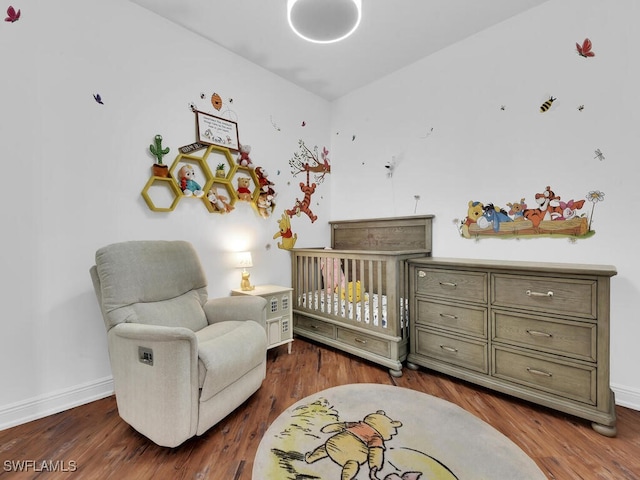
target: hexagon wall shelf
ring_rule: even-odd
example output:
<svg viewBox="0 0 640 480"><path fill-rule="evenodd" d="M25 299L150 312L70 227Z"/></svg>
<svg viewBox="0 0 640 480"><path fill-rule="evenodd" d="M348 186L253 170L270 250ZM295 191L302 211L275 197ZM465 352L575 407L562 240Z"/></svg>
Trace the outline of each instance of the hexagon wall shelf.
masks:
<svg viewBox="0 0 640 480"><path fill-rule="evenodd" d="M143 189L142 196L151 210L164 212L174 210L180 198L197 198L203 202L207 210L212 213L227 213L233 210L238 201L247 202L257 211L257 205L259 194L259 182L254 169L238 165L228 148L209 144L200 157L195 153L177 155L169 169L169 178L152 176ZM203 191L202 197L188 196L183 193L178 176L178 172L184 164L192 166L195 172L195 180ZM243 195L239 194L240 187L238 183L238 178L248 178L248 193L243 190ZM161 192L159 188L165 188L166 192ZM217 170L225 171L218 175ZM218 169L221 164L224 168ZM210 198L214 199L213 203Z"/></svg>
<svg viewBox="0 0 640 480"><path fill-rule="evenodd" d="M163 212L173 211L184 194L172 177L162 177L152 176L142 190L142 195L149 208L154 211ZM164 199L160 198L163 196L167 197ZM164 193L161 189L166 190ZM161 206L165 204L169 206Z"/></svg>

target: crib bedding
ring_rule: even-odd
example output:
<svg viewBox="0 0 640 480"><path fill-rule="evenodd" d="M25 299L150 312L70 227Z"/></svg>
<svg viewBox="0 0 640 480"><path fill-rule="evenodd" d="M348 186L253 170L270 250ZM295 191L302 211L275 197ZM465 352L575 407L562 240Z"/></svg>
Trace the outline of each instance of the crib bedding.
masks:
<svg viewBox="0 0 640 480"><path fill-rule="evenodd" d="M383 328L387 328L387 296L383 294L380 299L377 293L370 294L365 292L365 302L352 302L342 298L337 294L327 294L323 291L314 291L300 295L298 303L301 307L306 308L323 313L332 314L344 318L367 324L371 323L375 326L381 325ZM400 313L401 327L405 326L407 319L406 300L400 299ZM363 313L363 303L364 305L364 316Z"/></svg>

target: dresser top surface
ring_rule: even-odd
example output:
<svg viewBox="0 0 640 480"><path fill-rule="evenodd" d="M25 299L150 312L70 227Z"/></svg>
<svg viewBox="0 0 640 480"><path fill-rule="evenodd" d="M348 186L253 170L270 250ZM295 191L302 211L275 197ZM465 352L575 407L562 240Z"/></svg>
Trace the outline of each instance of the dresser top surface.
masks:
<svg viewBox="0 0 640 480"><path fill-rule="evenodd" d="M617 271L615 267L610 265L568 263L541 262L521 261L495 260L460 258L434 257L426 257L408 260L410 265L422 266L455 267L460 268L502 270L507 271L532 271L550 273L588 275L606 276L610 277L616 275Z"/></svg>

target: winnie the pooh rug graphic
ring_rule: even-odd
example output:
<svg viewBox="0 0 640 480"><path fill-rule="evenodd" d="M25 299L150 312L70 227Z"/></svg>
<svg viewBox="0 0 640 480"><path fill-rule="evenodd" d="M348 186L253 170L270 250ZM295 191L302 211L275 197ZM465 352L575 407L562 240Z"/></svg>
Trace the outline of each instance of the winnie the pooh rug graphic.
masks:
<svg viewBox="0 0 640 480"><path fill-rule="evenodd" d="M447 401L409 389L389 385L367 384L352 384L328 389L300 400L280 415L267 430L261 442L254 460L252 480L496 480L545 480L545 476L527 455L502 434L463 409Z"/></svg>

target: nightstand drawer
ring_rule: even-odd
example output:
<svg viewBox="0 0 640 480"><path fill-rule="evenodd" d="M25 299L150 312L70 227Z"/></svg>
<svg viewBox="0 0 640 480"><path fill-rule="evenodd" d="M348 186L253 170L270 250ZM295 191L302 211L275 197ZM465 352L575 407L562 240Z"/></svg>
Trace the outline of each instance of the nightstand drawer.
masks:
<svg viewBox="0 0 640 480"><path fill-rule="evenodd" d="M336 339L336 329L334 325L318 320L307 317L296 315L294 314L295 327L306 331L332 339Z"/></svg>
<svg viewBox="0 0 640 480"><path fill-rule="evenodd" d="M547 312L593 318L597 318L596 301L596 282L587 280L566 279L554 277L524 276L492 274L492 304L498 306L540 310Z"/></svg>
<svg viewBox="0 0 640 480"><path fill-rule="evenodd" d="M450 270L421 268L416 269L416 293L427 295L474 302L485 303L487 300L487 275L482 272L463 272Z"/></svg>
<svg viewBox="0 0 640 480"><path fill-rule="evenodd" d="M546 352L595 362L597 358L597 329L595 324L568 320L545 318L509 312L502 312L493 310L493 341L508 343Z"/></svg>
<svg viewBox="0 0 640 480"><path fill-rule="evenodd" d="M488 362L487 347L486 343L467 340L450 336L443 335L419 328L414 329L418 338L415 339L416 353L422 355L448 363L484 373L488 373Z"/></svg>
<svg viewBox="0 0 640 480"><path fill-rule="evenodd" d="M494 347L494 358L492 375L525 386L589 404L596 404L596 374L597 370L595 367L569 363L556 360L530 356L522 352L509 351L498 347Z"/></svg>
<svg viewBox="0 0 640 480"><path fill-rule="evenodd" d="M467 306L460 306L419 299L417 301L417 315L414 323L426 325L467 334L478 336L483 338L487 338L487 308Z"/></svg>
<svg viewBox="0 0 640 480"><path fill-rule="evenodd" d="M390 343L382 339L350 330L338 327L337 330L337 339L342 342L377 355L380 355L386 357L390 357Z"/></svg>

